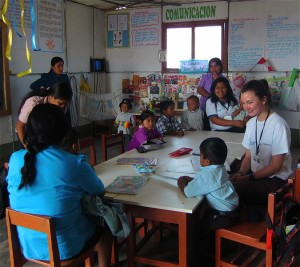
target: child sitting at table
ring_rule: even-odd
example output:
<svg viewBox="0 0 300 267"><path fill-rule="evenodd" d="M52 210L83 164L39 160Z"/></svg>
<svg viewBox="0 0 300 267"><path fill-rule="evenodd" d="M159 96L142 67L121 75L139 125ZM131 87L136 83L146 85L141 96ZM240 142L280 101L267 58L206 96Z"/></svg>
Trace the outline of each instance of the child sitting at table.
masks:
<svg viewBox="0 0 300 267"><path fill-rule="evenodd" d="M195 178L192 178L188 176L182 176L179 178L177 183L183 194L187 197L204 197L204 201L200 210L201 215L196 213L193 219L191 232L192 242L192 249L200 246L199 251L195 250L194 259L199 253L210 254L213 252L214 246L214 235L216 229L232 226L237 220L239 215L238 210L239 202L239 198L229 178L229 176L224 166L227 155L227 147L225 143L222 139L215 137L204 139L204 141L200 144L200 163L201 167L199 172L197 172Z"/></svg>
<svg viewBox="0 0 300 267"><path fill-rule="evenodd" d="M129 99L123 99L119 106L121 113L117 115L117 116L114 122L114 126L118 127L118 133L122 131L123 132L124 142L124 147L126 148L133 134L133 127L135 123L134 115L128 111L132 109L132 105Z"/></svg>
<svg viewBox="0 0 300 267"><path fill-rule="evenodd" d="M204 114L202 110L200 109L199 108L199 99L196 95L192 95L187 98L187 105L188 109L183 112L181 118L181 127L184 129L191 131L202 130L203 128L203 118Z"/></svg>
<svg viewBox="0 0 300 267"><path fill-rule="evenodd" d="M170 100L167 100L160 103L160 110L162 115L161 115L156 124L156 126L159 132L163 135L183 136L184 134L183 130L182 130L179 122L175 116L175 106L174 102Z"/></svg>
<svg viewBox="0 0 300 267"><path fill-rule="evenodd" d="M161 140L162 142L163 138L163 137L161 133L159 132L155 126L155 117L154 113L148 110L142 112L140 117L141 123L141 124L137 131L129 143L127 149L127 151L140 147L142 144L152 139L156 138Z"/></svg>

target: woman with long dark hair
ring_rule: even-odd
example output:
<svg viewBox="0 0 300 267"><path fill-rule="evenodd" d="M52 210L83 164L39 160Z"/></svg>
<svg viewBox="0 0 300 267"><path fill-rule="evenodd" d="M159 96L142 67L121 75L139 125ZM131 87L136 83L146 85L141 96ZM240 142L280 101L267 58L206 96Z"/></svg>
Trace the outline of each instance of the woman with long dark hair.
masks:
<svg viewBox="0 0 300 267"><path fill-rule="evenodd" d="M60 107L65 111L72 98L73 93L69 82L60 82L55 84L51 87L47 89L34 90L34 91L28 93L23 99L20 105L18 113L19 115L18 120L16 124L16 129L19 140L24 145L23 139L24 137L25 129L29 115L32 110L36 105L48 103L53 104Z"/></svg>
<svg viewBox="0 0 300 267"><path fill-rule="evenodd" d="M239 120L232 120L233 117L236 116L239 109L238 102L234 95L231 87L228 80L224 77L219 77L212 84L210 97L207 101L206 106L206 112L209 119L210 123L211 130L220 131L228 131L243 132L246 122Z"/></svg>
<svg viewBox="0 0 300 267"><path fill-rule="evenodd" d="M24 137L26 148L13 153L9 162L9 170L7 178L10 203L11 207L17 211L54 217L59 254L62 260L74 257L82 251L87 243L98 241L99 267L110 267L111 235L106 230L97 228L95 223L84 213L81 204L81 199L85 193L92 195L102 195L104 191L104 186L102 182L97 176L84 155L75 155L64 150L63 145L65 141L65 137L70 131L71 127L62 109L54 105L48 103L34 107L29 115ZM46 235L23 228L18 228L18 233L24 256L31 259L49 260L49 255Z"/></svg>
<svg viewBox="0 0 300 267"><path fill-rule="evenodd" d="M42 73L41 78L32 83L30 86L31 89L35 90L43 88L47 88L50 87L55 84L62 81L66 82L70 82L67 74L63 74L64 62L64 60L60 57L53 57L51 61L51 65L50 70L48 73Z"/></svg>

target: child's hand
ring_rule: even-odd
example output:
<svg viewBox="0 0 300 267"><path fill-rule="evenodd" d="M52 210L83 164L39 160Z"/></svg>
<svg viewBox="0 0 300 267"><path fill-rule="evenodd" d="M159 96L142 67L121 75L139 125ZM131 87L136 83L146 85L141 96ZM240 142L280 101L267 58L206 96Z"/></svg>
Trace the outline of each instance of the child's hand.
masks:
<svg viewBox="0 0 300 267"><path fill-rule="evenodd" d="M184 136L184 131L182 129L178 131L177 134L177 135L181 137L182 136Z"/></svg>
<svg viewBox="0 0 300 267"><path fill-rule="evenodd" d="M180 176L179 179L181 178L186 180L188 182L192 181L194 179L192 177L188 176Z"/></svg>

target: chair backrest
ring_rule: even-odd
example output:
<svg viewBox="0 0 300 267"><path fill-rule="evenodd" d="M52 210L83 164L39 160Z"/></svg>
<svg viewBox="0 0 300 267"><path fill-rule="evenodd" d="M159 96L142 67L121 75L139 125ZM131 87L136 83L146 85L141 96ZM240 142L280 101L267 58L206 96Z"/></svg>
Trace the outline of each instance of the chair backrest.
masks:
<svg viewBox="0 0 300 267"><path fill-rule="evenodd" d="M90 148L90 154L89 158L90 160L90 164L91 166L95 166L97 164L96 155L95 145L94 138L92 137L87 137L89 138L80 139L79 141L80 149L88 147Z"/></svg>
<svg viewBox="0 0 300 267"><path fill-rule="evenodd" d="M107 154L108 148L116 146L120 146L119 147L120 154L124 153L124 145L123 132L120 132L120 133L109 135L102 134L102 160L105 161L107 160Z"/></svg>
<svg viewBox="0 0 300 267"><path fill-rule="evenodd" d="M94 266L94 258L95 244L91 243L82 250L81 253L70 259L66 260L60 260L60 256L57 241L56 235L54 218L47 216L30 214L16 211L8 207L6 210L6 222L8 235L8 239L10 258L11 266L16 267L20 267L24 265L28 261L36 263L40 265L51 267L74 267L81 266L90 267ZM17 226L19 226L41 232L46 234L48 242L48 248L50 261L39 260L33 259L28 259L24 257L19 241L17 229Z"/></svg>
<svg viewBox="0 0 300 267"><path fill-rule="evenodd" d="M292 196L293 196L293 180L289 179L288 183L275 192L273 193L269 193L268 198L268 215L270 219L273 226L274 227L280 223L280 219L282 210L282 201L284 197L288 194ZM273 230L275 229L267 229L266 246L266 266L273 266L271 265L267 265L272 263L273 261L273 253L274 249L272 246L272 241L274 237L274 233Z"/></svg>
<svg viewBox="0 0 300 267"><path fill-rule="evenodd" d="M296 201L300 203L300 159L298 159L298 163L297 167L295 171L294 182L294 197Z"/></svg>
<svg viewBox="0 0 300 267"><path fill-rule="evenodd" d="M48 265L46 262L44 266L61 266L60 259L57 242L55 229L54 222L53 218L47 216L35 215L16 211L8 207L6 210L6 220L8 235L8 239L10 255L11 266L23 266L23 264L29 260L25 259L21 251L16 226L21 226L27 228L47 234L49 253L50 260ZM38 263L39 261L31 260Z"/></svg>

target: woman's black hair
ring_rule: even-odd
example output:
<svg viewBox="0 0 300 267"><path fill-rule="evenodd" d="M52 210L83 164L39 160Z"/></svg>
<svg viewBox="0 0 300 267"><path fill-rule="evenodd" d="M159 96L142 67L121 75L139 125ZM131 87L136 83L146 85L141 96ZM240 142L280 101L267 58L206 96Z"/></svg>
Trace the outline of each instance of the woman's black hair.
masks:
<svg viewBox="0 0 300 267"><path fill-rule="evenodd" d="M213 62L218 66L220 66L220 73L224 72L223 71L223 65L221 59L220 59L216 57L215 58L211 58L209 61L208 68L208 72L210 72L210 70L209 70L211 65Z"/></svg>
<svg viewBox="0 0 300 267"><path fill-rule="evenodd" d="M219 103L219 100L215 93L215 89L218 83L222 82L227 88L227 93L225 97L226 101L229 105L232 103L234 104L232 105L237 105L238 103L238 102L233 93L233 91L227 78L223 77L217 77L219 78L215 79L211 87L211 92L210 96L211 98L211 102L217 104L218 101Z"/></svg>
<svg viewBox="0 0 300 267"><path fill-rule="evenodd" d="M163 110L164 112L168 107L173 106L176 104L171 100L164 100L166 101L162 101L160 104L160 110L161 114L163 114Z"/></svg>
<svg viewBox="0 0 300 267"><path fill-rule="evenodd" d="M53 71L52 70L52 67L56 64L60 62L63 62L64 64L64 60L60 57L53 57L51 60L51 67L49 72Z"/></svg>
<svg viewBox="0 0 300 267"><path fill-rule="evenodd" d="M35 106L29 115L25 131L24 142L26 146L27 152L24 157L24 165L21 169L22 178L18 189L21 189L32 184L35 178L36 174L36 154L42 151L52 145L59 146L68 132L70 131L71 127L62 109L55 105L50 104L46 103L47 104L43 104Z"/></svg>
<svg viewBox="0 0 300 267"><path fill-rule="evenodd" d="M35 96L45 97L48 96L52 96L57 99L65 100L66 101L70 101L72 98L73 94L72 89L70 83L65 81L61 81L53 85L49 88L46 89L42 88L38 90L34 90L29 92L23 99L20 105L18 110L18 114L20 114L20 112L24 104L28 98Z"/></svg>
<svg viewBox="0 0 300 267"><path fill-rule="evenodd" d="M269 109L272 108L272 97L268 83L265 79L260 79L262 80L251 80L246 83L243 87L241 91L241 94L244 93L248 91L253 91L256 96L260 99L263 99L265 96L267 100L267 105Z"/></svg>
<svg viewBox="0 0 300 267"><path fill-rule="evenodd" d="M155 118L155 116L153 112L149 110L145 110L147 111L143 111L140 116L141 123L142 122L146 119L150 117L151 117Z"/></svg>
<svg viewBox="0 0 300 267"><path fill-rule="evenodd" d="M228 150L227 149L226 143L221 139L217 137L212 137L204 140L200 145L200 152L203 156L204 159L208 159L211 163L213 165L219 165L224 164L227 157Z"/></svg>
<svg viewBox="0 0 300 267"><path fill-rule="evenodd" d="M124 104L128 105L129 110L132 109L132 104L130 100L128 99L123 99L121 103L119 104L119 108L121 108L122 104Z"/></svg>

